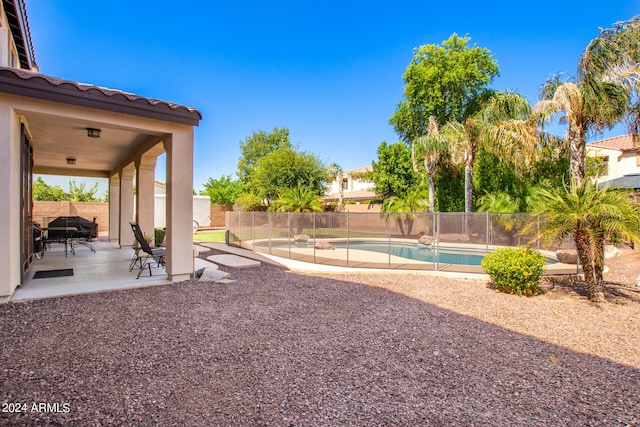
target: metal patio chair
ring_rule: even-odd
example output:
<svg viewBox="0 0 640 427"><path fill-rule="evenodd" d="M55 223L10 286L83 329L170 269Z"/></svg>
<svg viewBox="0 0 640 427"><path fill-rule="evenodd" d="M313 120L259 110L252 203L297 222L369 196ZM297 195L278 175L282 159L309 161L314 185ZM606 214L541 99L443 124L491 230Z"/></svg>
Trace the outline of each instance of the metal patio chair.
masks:
<svg viewBox="0 0 640 427"><path fill-rule="evenodd" d="M166 250L163 248L151 248L145 239L143 234L138 224L134 223L130 223L133 232L137 242L138 246L136 250L136 259L130 266L130 270L137 266L140 267L136 278L138 279L145 268L148 268L151 277L152 276L151 267L152 262L156 262L158 266L165 266L165 256ZM145 255L140 255L139 251L142 251Z"/></svg>

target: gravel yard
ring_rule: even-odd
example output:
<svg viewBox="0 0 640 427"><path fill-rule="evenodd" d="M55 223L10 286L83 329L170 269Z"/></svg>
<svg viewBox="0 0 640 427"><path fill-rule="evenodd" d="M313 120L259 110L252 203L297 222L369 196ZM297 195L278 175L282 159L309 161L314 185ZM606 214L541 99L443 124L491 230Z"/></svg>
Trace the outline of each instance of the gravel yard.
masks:
<svg viewBox="0 0 640 427"><path fill-rule="evenodd" d="M532 299L496 293L486 282L394 273L323 275L298 274L265 265L250 269L226 269L237 282L230 284L183 282L170 285L29 302L0 305L0 388L3 400L2 425L174 425L178 426L273 425L456 425L523 426L540 425L640 425L640 294L627 283L609 284L609 302L597 306L587 301L579 282L559 282L546 294Z"/></svg>

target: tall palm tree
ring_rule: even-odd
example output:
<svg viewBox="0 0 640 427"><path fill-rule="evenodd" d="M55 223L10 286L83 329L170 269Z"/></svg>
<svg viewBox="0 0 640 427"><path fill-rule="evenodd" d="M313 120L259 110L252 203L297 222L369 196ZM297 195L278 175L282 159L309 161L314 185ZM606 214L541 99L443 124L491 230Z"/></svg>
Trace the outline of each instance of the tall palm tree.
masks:
<svg viewBox="0 0 640 427"><path fill-rule="evenodd" d="M543 86L542 93L543 101L537 104L535 110L553 113L564 110L565 115L563 119L568 124L567 139L571 148L571 174L578 184L584 179L586 159L586 138L588 132L598 132L612 127L626 117L632 134L637 135L640 130L640 101L638 97L640 90L640 55L638 47L640 43L640 17L637 16L630 20L615 24L613 28L602 30L600 35L589 43L579 60L577 77L573 83L558 76L550 77Z"/></svg>
<svg viewBox="0 0 640 427"><path fill-rule="evenodd" d="M549 113L553 114L559 111L564 111L565 115L560 119L568 124L567 135L566 139L570 147L570 172L572 177L578 185L582 182L585 174L586 154L586 137L589 124L588 118L585 114L585 107L584 98L581 89L577 84L568 81L560 82L561 76L555 76L546 81L543 91L544 95L551 98L539 101L533 109L537 114Z"/></svg>
<svg viewBox="0 0 640 427"><path fill-rule="evenodd" d="M435 186L434 181L437 167L441 159L448 153L449 145L447 138L443 135L439 134L437 120L435 116L431 116L429 119L428 134L418 138L415 145L419 146L419 151L424 154L424 166L427 174L429 197L429 212L435 212ZM417 168L414 164L414 170L418 172Z"/></svg>
<svg viewBox="0 0 640 427"><path fill-rule="evenodd" d="M573 179L571 185L560 189L541 189L538 194L541 202L537 206L536 212L543 215L540 231L534 235L532 242L539 240L557 243L561 243L569 234L573 234L590 299L596 302L604 300L604 281L603 277L604 259L604 247L606 239L615 235L633 241L640 241L640 207L633 201L628 193L609 187L599 189L596 183L584 179L580 185ZM537 229L537 222L531 222L523 232L530 232Z"/></svg>
<svg viewBox="0 0 640 427"><path fill-rule="evenodd" d="M631 134L637 135L640 131L640 48L640 15L636 15L632 19L615 23L612 28L602 29L600 35L589 43L580 59L578 67L578 79L584 82L589 89L589 95L597 97L603 88L611 91L610 83L615 85L617 95L622 101L626 101L625 110L622 114L626 116ZM598 108L595 102L593 108ZM606 121L603 125L607 125Z"/></svg>
<svg viewBox="0 0 640 427"><path fill-rule="evenodd" d="M504 92L486 91L470 104L468 114L463 123L455 122L449 122L443 130L450 144L450 150L454 161L465 165L465 212L472 212L473 182L473 169L478 149L482 146L490 149L500 146L495 139L504 137L503 133L499 132L501 124L509 120L521 119L529 114L531 110L527 100L518 94L511 92Z"/></svg>
<svg viewBox="0 0 640 427"><path fill-rule="evenodd" d="M342 183L343 171L342 167L338 164L334 162L329 167L328 175L336 182L338 189L339 198L338 203L338 211L341 211L343 207L344 189Z"/></svg>

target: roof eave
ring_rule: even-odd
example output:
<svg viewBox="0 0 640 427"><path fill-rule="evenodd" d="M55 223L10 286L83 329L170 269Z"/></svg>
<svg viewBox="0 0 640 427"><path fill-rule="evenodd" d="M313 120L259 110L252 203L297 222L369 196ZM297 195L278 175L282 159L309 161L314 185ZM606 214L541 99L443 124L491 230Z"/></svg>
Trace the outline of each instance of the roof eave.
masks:
<svg viewBox="0 0 640 427"><path fill-rule="evenodd" d="M0 92L55 102L137 116L164 121L194 126L198 126L202 116L198 110L181 106L172 108L166 103L141 97L131 100L123 94L106 95L98 87L80 90L74 82L65 82L61 84L53 84L43 76L37 74L33 77L25 79L19 77L15 72L0 74ZM150 103L152 100L155 104Z"/></svg>

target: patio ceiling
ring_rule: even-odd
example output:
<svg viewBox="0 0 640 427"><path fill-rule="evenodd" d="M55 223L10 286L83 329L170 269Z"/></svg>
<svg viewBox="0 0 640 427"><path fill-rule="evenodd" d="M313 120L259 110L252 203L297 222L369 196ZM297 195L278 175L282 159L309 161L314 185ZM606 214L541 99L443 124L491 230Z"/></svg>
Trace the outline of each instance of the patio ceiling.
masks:
<svg viewBox="0 0 640 427"><path fill-rule="evenodd" d="M39 108L16 108L16 112L26 119L34 148L34 173L60 175L107 177L134 160L132 153L151 152L157 156L164 151L162 144L158 144L166 134L169 124L197 126L202 117L198 110L169 102L147 98L121 91L62 79L24 70L0 67L0 92L38 100ZM100 138L93 138L88 136L87 128L100 129ZM67 163L68 157L76 159L75 166ZM72 110L63 111L58 106L63 106Z"/></svg>
<svg viewBox="0 0 640 427"><path fill-rule="evenodd" d="M59 175L109 177L112 172L125 163L129 154L136 151L142 146L158 140L161 135L147 130L143 133L136 129L117 126L110 124L94 122L48 114L29 112L19 112L27 119L32 136L32 142L34 149L34 173ZM101 130L99 138L90 138L87 133L87 128L96 128ZM66 164L68 156L76 159L75 165Z"/></svg>

